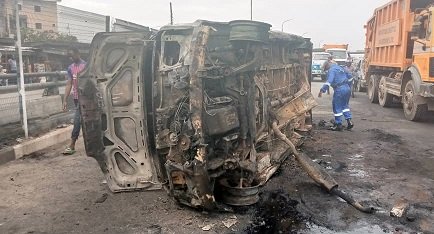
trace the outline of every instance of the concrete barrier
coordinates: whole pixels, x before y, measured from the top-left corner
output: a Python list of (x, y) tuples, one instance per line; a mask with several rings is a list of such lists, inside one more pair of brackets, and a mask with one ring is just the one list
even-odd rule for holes
[(26, 155), (29, 155), (33, 153), (47, 148), (54, 145), (66, 142), (70, 139), (71, 133), (73, 126), (69, 126), (61, 129), (57, 129), (39, 137), (25, 141), (17, 145), (12, 146), (4, 148), (5, 149), (0, 150), (0, 165), (20, 158)]

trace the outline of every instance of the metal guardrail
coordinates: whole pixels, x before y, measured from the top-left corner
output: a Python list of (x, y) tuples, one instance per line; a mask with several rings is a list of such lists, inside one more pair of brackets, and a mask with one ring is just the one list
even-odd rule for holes
[[(56, 72), (49, 72), (31, 73), (24, 73), (24, 78), (39, 77), (49, 76), (60, 77), (67, 75), (67, 72), (65, 71), (58, 71)], [(0, 75), (0, 79), (4, 79), (17, 78), (17, 74), (15, 73), (12, 73), (8, 74), (4, 74)]]
[[(66, 81), (64, 80), (60, 81), (59, 82), (57, 78), (63, 77), (68, 74), (67, 73), (66, 71), (61, 71), (57, 72), (52, 72), (30, 73), (26, 73), (24, 74), (24, 78), (42, 77), (50, 76), (48, 77), (54, 77), (54, 80), (49, 82), (41, 83), (37, 83), (25, 84), (24, 88), (27, 91), (49, 88), (57, 87), (66, 85)], [(5, 94), (15, 92), (19, 89), (18, 85), (9, 85), (7, 86), (0, 86), (0, 94)], [(0, 79), (6, 79), (17, 78), (17, 74), (3, 74), (5, 75), (0, 75)]]
[[(39, 83), (25, 84), (25, 90), (28, 91), (55, 87), (64, 86), (66, 85), (66, 81), (52, 81), (54, 82)], [(5, 94), (13, 92), (17, 92), (18, 88), (18, 86), (16, 85), (10, 85), (8, 86), (0, 86), (0, 94)]]
[[(30, 83), (24, 84), (24, 89), (20, 89), (20, 82), (18, 74), (0, 74), (0, 81), (9, 81), (9, 85), (0, 87), (0, 143), (8, 142), (18, 137), (27, 137), (30, 130), (32, 135), (40, 134), (55, 128), (58, 124), (69, 123), (75, 107), (71, 100), (68, 97), (67, 107), (68, 111), (62, 113), (62, 100), (61, 87), (64, 87), (66, 83), (65, 75), (67, 75), (67, 71), (60, 71), (56, 72), (26, 73), (21, 74), (27, 80), (40, 80), (31, 78), (36, 77), (45, 77), (48, 82), (38, 83)], [(24, 108), (26, 108), (26, 115), (24, 115)], [(14, 80), (14, 84), (10, 83)], [(26, 98), (23, 100), (23, 95)]]

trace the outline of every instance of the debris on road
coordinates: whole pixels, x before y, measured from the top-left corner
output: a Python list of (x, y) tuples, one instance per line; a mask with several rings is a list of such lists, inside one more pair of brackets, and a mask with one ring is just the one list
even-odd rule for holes
[(57, 126), (58, 130), (60, 128), (65, 128), (69, 126), (70, 125), (65, 124), (61, 124)]
[(101, 197), (100, 197), (94, 202), (97, 203), (103, 203), (108, 198), (108, 194), (107, 193), (103, 193)]
[(216, 225), (214, 224), (209, 224), (203, 227), (202, 228), (203, 231), (209, 231)]
[(275, 191), (268, 191), (261, 194), (261, 198), (256, 207), (256, 210), (254, 214), (253, 223), (243, 232), (248, 233), (297, 233), (298, 230), (306, 228), (304, 223), (308, 218), (306, 217), (297, 210), (298, 201), (289, 198), (288, 194), (281, 190), (277, 190)]
[(147, 229), (147, 234), (158, 234), (162, 233), (162, 227), (158, 225), (155, 224), (150, 226)]
[(326, 127), (327, 122), (324, 120), (320, 120), (318, 124), (319, 127)]
[(408, 209), (409, 205), (408, 201), (406, 199), (402, 198), (398, 200), (397, 200), (394, 205), (390, 212), (390, 216), (395, 217), (402, 217), (406, 210)]
[(233, 215), (235, 216), (232, 216), (229, 218), (222, 221), (223, 225), (227, 228), (230, 228), (238, 222), (237, 216)]
[(324, 170), (316, 163), (312, 160), (305, 154), (298, 151), (295, 146), (278, 128), (277, 122), (272, 122), (272, 129), (277, 137), (288, 145), (296, 159), (301, 166), (314, 181), (320, 185), (330, 193), (335, 195), (345, 200), (349, 204), (358, 210), (365, 213), (372, 213), (376, 210), (372, 207), (366, 207), (361, 204), (357, 201), (349, 194), (344, 191), (338, 187), (338, 183)]

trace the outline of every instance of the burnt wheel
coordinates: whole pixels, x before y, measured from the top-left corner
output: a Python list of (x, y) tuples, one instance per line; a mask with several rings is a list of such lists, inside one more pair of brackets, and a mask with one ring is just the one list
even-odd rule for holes
[(417, 94), (415, 92), (415, 84), (413, 80), (409, 80), (411, 81), (408, 81), (405, 87), (403, 97), (403, 106), (404, 112), (406, 119), (413, 121), (417, 121), (420, 120), (427, 114), (428, 110), (427, 104), (417, 104), (416, 101)]
[(378, 103), (378, 76), (374, 75), (372, 75), (369, 80), (368, 83), (368, 96), (371, 103)]
[(382, 76), (379, 83), (378, 90), (378, 100), (380, 105), (384, 107), (389, 107), (392, 105), (393, 101), (393, 95), (388, 93), (387, 94), (386, 79), (388, 79), (384, 76)]

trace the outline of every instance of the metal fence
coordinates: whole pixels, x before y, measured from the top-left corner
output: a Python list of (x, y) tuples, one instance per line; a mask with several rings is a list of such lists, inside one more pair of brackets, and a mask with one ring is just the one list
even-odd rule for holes
[[(65, 61), (70, 62), (65, 55), (69, 46), (78, 47), (82, 52), (87, 51), (85, 43), (90, 43), (93, 37), (99, 32), (120, 31), (140, 31), (154, 33), (153, 29), (130, 22), (74, 8), (57, 5), (57, 1), (40, 1), (41, 7), (45, 10), (36, 12), (31, 2), (14, 0), (4, 2), (0, 11), (4, 11), (18, 20), (22, 17), (36, 20), (31, 24), (22, 24), (26, 21), (15, 20), (7, 21), (8, 31), (0, 31), (0, 39), (5, 39), (1, 49), (7, 53), (0, 57), (0, 64), (10, 72), (14, 71), (21, 73), (21, 78), (17, 78), (17, 74), (0, 74), (0, 139), (12, 132), (11, 128), (25, 128), (25, 135), (32, 134), (32, 127), (44, 125), (40, 123), (36, 124), (36, 121), (41, 121), (58, 116), (65, 116), (68, 112), (63, 112), (62, 107), (63, 87), (65, 83), (65, 72), (26, 74), (22, 77), (25, 71), (41, 71), (47, 69), (52, 70), (65, 69)], [(15, 38), (16, 52), (12, 51), (10, 39)], [(34, 69), (36, 64), (48, 64), (42, 70)], [(47, 77), (46, 82), (41, 82), (32, 78)], [(74, 106), (71, 101), (68, 109), (74, 110)], [(16, 85), (25, 86), (25, 91)], [(24, 41), (28, 47), (21, 47)], [(23, 102), (28, 108), (21, 108)], [(26, 56), (23, 60), (23, 50)], [(51, 123), (57, 122), (52, 119)], [(53, 4), (58, 6), (52, 8)]]
[[(65, 75), (66, 71), (56, 72), (32, 73), (24, 74), (24, 78), (29, 82), (24, 85), (25, 89), (27, 112), (27, 119), (29, 132), (30, 136), (35, 136), (51, 129), (55, 128), (59, 125), (70, 122), (71, 117), (74, 110), (74, 106), (71, 101), (68, 106), (67, 110), (63, 112), (63, 105), (64, 87), (66, 83)], [(22, 103), (20, 102), (19, 85), (10, 85), (17, 82), (8, 82), (17, 78), (17, 74), (5, 74), (0, 76), (0, 81), (2, 85), (0, 88), (0, 147), (17, 138), (24, 138), (22, 107)], [(45, 77), (36, 83), (31, 79)]]

